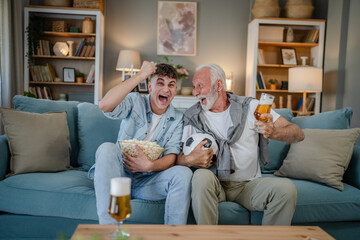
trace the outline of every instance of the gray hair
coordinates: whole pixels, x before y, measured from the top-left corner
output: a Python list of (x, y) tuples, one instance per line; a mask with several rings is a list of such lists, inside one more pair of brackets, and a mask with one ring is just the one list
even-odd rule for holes
[(211, 86), (215, 86), (214, 85), (216, 81), (216, 80), (221, 79), (223, 83), (223, 88), (225, 92), (227, 88), (226, 83), (226, 76), (224, 71), (219, 65), (212, 63), (208, 63), (210, 64), (204, 64), (196, 68), (196, 71), (202, 70), (201, 69), (206, 67), (210, 68), (210, 72)]

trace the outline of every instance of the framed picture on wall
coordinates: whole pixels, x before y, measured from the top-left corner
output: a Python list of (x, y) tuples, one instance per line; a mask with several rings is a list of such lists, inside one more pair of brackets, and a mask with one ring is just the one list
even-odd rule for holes
[(160, 1), (158, 1), (157, 31), (157, 54), (160, 55), (187, 56), (196, 56), (197, 23), (197, 3), (195, 2)]
[(149, 93), (148, 82), (150, 80), (146, 79), (144, 81), (138, 84), (137, 89), (138, 87), (138, 92), (143, 93)]
[(297, 63), (296, 52), (294, 48), (281, 48), (281, 52), (282, 64), (287, 65), (297, 65)]
[(63, 70), (63, 81), (66, 82), (75, 82), (75, 68), (68, 68), (64, 67)]

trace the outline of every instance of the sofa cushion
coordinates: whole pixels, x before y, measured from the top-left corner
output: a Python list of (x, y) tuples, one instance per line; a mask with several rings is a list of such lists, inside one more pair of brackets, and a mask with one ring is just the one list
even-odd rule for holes
[[(291, 145), (284, 142), (279, 141), (270, 139), (268, 147), (269, 151), (269, 157), (270, 161), (265, 167), (262, 163), (260, 160), (260, 164), (262, 173), (272, 173), (279, 169), (288, 152), (290, 146)], [(273, 110), (288, 121), (290, 122), (293, 117), (293, 114), (291, 109), (275, 109)]]
[[(314, 222), (331, 222), (354, 221), (360, 221), (360, 190), (348, 184), (344, 184), (344, 191), (339, 191), (331, 187), (318, 183), (306, 180), (291, 179), (297, 190), (297, 201), (296, 208), (292, 222), (292, 224), (304, 224)], [(264, 212), (251, 212), (251, 224), (261, 224), (261, 220)], [(271, 174), (264, 174), (264, 177), (277, 177)]]
[(0, 108), (0, 111), (6, 135), (8, 139), (10, 152), (11, 152), (10, 166), (11, 174), (16, 174), (32, 172), (53, 172), (62, 171), (70, 168), (70, 151), (69, 132), (67, 122), (67, 115), (65, 111), (61, 112), (47, 113), (42, 114), (25, 112), (12, 109)]
[(71, 166), (76, 167), (78, 166), (77, 161), (78, 146), (77, 139), (77, 104), (80, 102), (62, 101), (57, 101), (42, 99), (38, 99), (17, 95), (13, 99), (14, 108), (22, 111), (38, 113), (52, 112), (65, 111), (67, 112), (67, 118), (70, 137), (71, 150), (70, 161)]
[(350, 126), (352, 116), (353, 112), (352, 108), (344, 108), (339, 110), (324, 112), (310, 116), (304, 116), (294, 117), (291, 121), (298, 126), (303, 129), (305, 128), (318, 129), (348, 129)]
[(109, 142), (116, 143), (117, 138), (120, 126), (121, 120), (115, 120), (107, 118), (99, 108), (98, 106), (90, 103), (80, 103), (78, 106), (78, 126), (79, 148), (78, 162), (83, 170), (89, 170), (91, 166), (95, 163), (95, 153), (97, 149), (101, 144), (105, 142)]
[(351, 129), (304, 129), (305, 140), (291, 145), (289, 152), (280, 169), (274, 173), (275, 175), (300, 179), (305, 179), (319, 182), (343, 191), (343, 185), (342, 181), (344, 173), (348, 166), (353, 152), (354, 145), (360, 133), (360, 128), (355, 128)]
[(96, 205), (93, 183), (93, 181), (87, 178), (87, 173), (82, 171), (72, 170), (53, 173), (33, 173), (14, 175), (0, 182), (0, 211), (12, 213), (39, 216), (59, 217), (79, 219), (97, 220)]

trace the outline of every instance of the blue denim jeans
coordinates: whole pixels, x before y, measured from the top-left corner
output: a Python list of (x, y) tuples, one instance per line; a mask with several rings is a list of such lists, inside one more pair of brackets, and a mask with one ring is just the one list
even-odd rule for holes
[(133, 173), (125, 170), (122, 165), (122, 154), (120, 148), (115, 143), (104, 143), (97, 148), (95, 168), (91, 168), (89, 172), (89, 177), (94, 179), (94, 183), (96, 198), (97, 212), (100, 224), (116, 224), (115, 220), (108, 214), (108, 210), (110, 199), (110, 179), (116, 177), (129, 177), (132, 179), (131, 186), (131, 198), (137, 199), (158, 201), (165, 199), (165, 213), (164, 220), (165, 224), (174, 225), (183, 225), (187, 223), (187, 218), (189, 210), (192, 172), (189, 168), (182, 166), (175, 166), (160, 172), (155, 172), (151, 174)]

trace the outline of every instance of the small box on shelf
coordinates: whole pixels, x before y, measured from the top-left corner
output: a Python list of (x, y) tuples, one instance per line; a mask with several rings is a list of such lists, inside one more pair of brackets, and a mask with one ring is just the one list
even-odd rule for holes
[(280, 26), (260, 26), (259, 29), (259, 41), (270, 42), (283, 42), (284, 34), (284, 27)]

